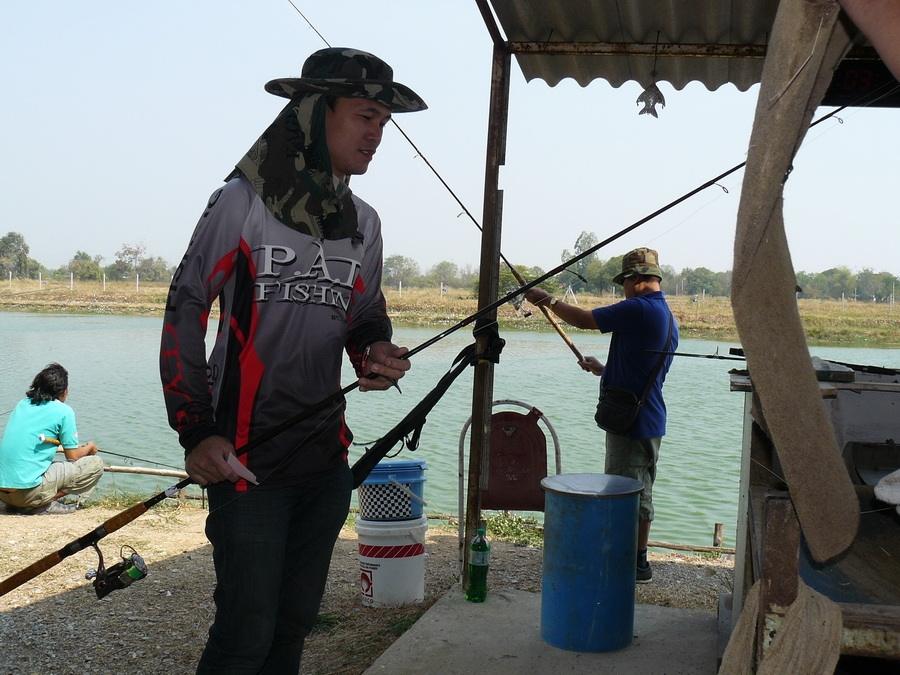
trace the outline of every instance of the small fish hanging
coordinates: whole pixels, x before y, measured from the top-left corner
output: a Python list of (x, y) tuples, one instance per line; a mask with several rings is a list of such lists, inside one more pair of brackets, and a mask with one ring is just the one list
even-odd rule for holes
[(639, 105), (643, 104), (643, 108), (639, 111), (639, 115), (649, 114), (655, 118), (659, 118), (656, 109), (657, 104), (665, 108), (665, 99), (662, 93), (656, 85), (657, 74), (656, 69), (659, 47), (660, 31), (657, 31), (653, 63), (650, 75), (652, 80), (651, 85), (647, 87), (637, 99), (635, 104)]
[(655, 82), (646, 88), (636, 101), (637, 106), (643, 104), (644, 107), (639, 111), (639, 115), (649, 114), (658, 119), (658, 114), (655, 108), (657, 104), (665, 108), (665, 99)]

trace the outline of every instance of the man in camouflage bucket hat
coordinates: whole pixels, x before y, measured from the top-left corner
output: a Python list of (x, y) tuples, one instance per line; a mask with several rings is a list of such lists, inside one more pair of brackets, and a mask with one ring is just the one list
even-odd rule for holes
[(647, 248), (638, 248), (629, 252), (623, 257), (622, 264), (622, 271), (613, 278), (613, 282), (619, 285), (623, 285), (624, 279), (630, 276), (637, 275), (652, 276), (656, 277), (661, 281), (663, 275), (659, 267), (658, 260), (658, 255), (655, 250)]
[(636, 420), (624, 433), (606, 432), (605, 473), (626, 476), (640, 480), (644, 486), (640, 499), (636, 582), (646, 583), (652, 580), (652, 570), (647, 558), (647, 547), (653, 513), (652, 492), (661, 441), (666, 429), (666, 409), (662, 391), (666, 375), (678, 344), (678, 328), (660, 288), (662, 277), (657, 251), (647, 248), (637, 248), (624, 255), (620, 272), (612, 280), (623, 287), (625, 300), (612, 305), (589, 310), (557, 300), (541, 288), (526, 291), (526, 299), (536, 305), (546, 304), (562, 319), (573, 326), (613, 333), (606, 365), (589, 355), (580, 364), (583, 369), (601, 377), (601, 394), (609, 388), (627, 390), (642, 400)]
[[(426, 104), (413, 91), (393, 81), (392, 69), (377, 57), (362, 51), (342, 48), (320, 50), (307, 59), (300, 78), (272, 80), (265, 89), (290, 100), (210, 199), (169, 289), (159, 364), (169, 420), (186, 452), (185, 468), (195, 481), (208, 487), (210, 510), (206, 527), (216, 570), (215, 617), (197, 672), (299, 672), (304, 639), (316, 619), (336, 538), (348, 514), (352, 480), (346, 452), (353, 437), (344, 420), (345, 401), (337, 401), (247, 452), (241, 449), (264, 433), (338, 391), (344, 349), (359, 377), (360, 391), (387, 389), (408, 371), (407, 349), (395, 345), (381, 290), (382, 252), (381, 226), (376, 210), (350, 192), (349, 176), (366, 173), (392, 113), (424, 110)], [(218, 299), (220, 325), (208, 360), (204, 343), (210, 307)]]
[(369, 53), (347, 48), (326, 48), (313, 53), (305, 62), (301, 72), (301, 78), (285, 78), (272, 80), (265, 85), (265, 89), (270, 93), (290, 99), (302, 93), (326, 93), (336, 96), (362, 98), (379, 101), (393, 112), (416, 112), (427, 108), (425, 102), (409, 88), (393, 81), (393, 71), (389, 65)]

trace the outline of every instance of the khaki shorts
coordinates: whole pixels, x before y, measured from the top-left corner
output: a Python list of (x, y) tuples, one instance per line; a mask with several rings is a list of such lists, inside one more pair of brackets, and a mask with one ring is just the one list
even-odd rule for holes
[(661, 441), (660, 437), (645, 439), (633, 439), (623, 436), (607, 432), (606, 441), (605, 473), (630, 477), (641, 481), (644, 486), (640, 498), (639, 516), (641, 520), (653, 521), (654, 513), (652, 498), (652, 489), (656, 474), (656, 468)]
[(50, 503), (59, 492), (83, 495), (91, 491), (102, 477), (104, 465), (103, 460), (94, 454), (75, 461), (63, 461), (53, 462), (42, 477), (42, 482), (36, 487), (5, 492), (0, 492), (0, 501), (17, 508), (37, 508)]

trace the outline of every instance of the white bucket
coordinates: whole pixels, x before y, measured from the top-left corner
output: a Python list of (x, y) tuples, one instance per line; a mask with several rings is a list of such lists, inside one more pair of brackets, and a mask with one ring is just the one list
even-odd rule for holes
[(360, 567), (360, 588), (362, 605), (372, 607), (393, 607), (417, 603), (424, 600), (425, 538), (427, 527), (427, 517), (423, 516), (413, 520), (383, 522), (357, 519), (356, 528), (358, 535), (358, 552)]

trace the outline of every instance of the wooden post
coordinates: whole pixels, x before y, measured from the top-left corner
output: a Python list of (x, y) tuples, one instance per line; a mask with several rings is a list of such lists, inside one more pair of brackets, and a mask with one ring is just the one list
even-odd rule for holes
[(758, 621), (757, 662), (761, 661), (764, 652), (771, 643), (774, 636), (767, 625), (766, 618), (768, 613), (777, 610), (782, 613), (797, 597), (799, 581), (800, 527), (790, 496), (785, 492), (772, 492), (765, 497), (763, 512), (761, 589)]
[[(497, 298), (499, 281), (500, 239), (502, 215), (502, 192), (499, 188), (499, 166), (504, 163), (509, 95), (511, 55), (504, 44), (495, 42), (492, 60), (491, 88), (484, 188), (483, 222), (479, 287), (479, 308), (489, 305)], [(468, 586), (468, 544), (474, 536), (481, 518), (480, 497), (488, 471), (490, 425), (493, 391), (493, 363), (481, 360), (475, 365), (467, 491), (466, 522), (466, 535), (463, 542), (463, 588)], [(478, 336), (477, 342), (479, 353), (488, 347), (488, 336)], [(495, 310), (481, 318), (480, 324), (496, 320)]]
[(718, 547), (722, 545), (723, 537), (723, 531), (724, 527), (722, 523), (715, 523), (714, 527), (713, 542), (713, 547)]

